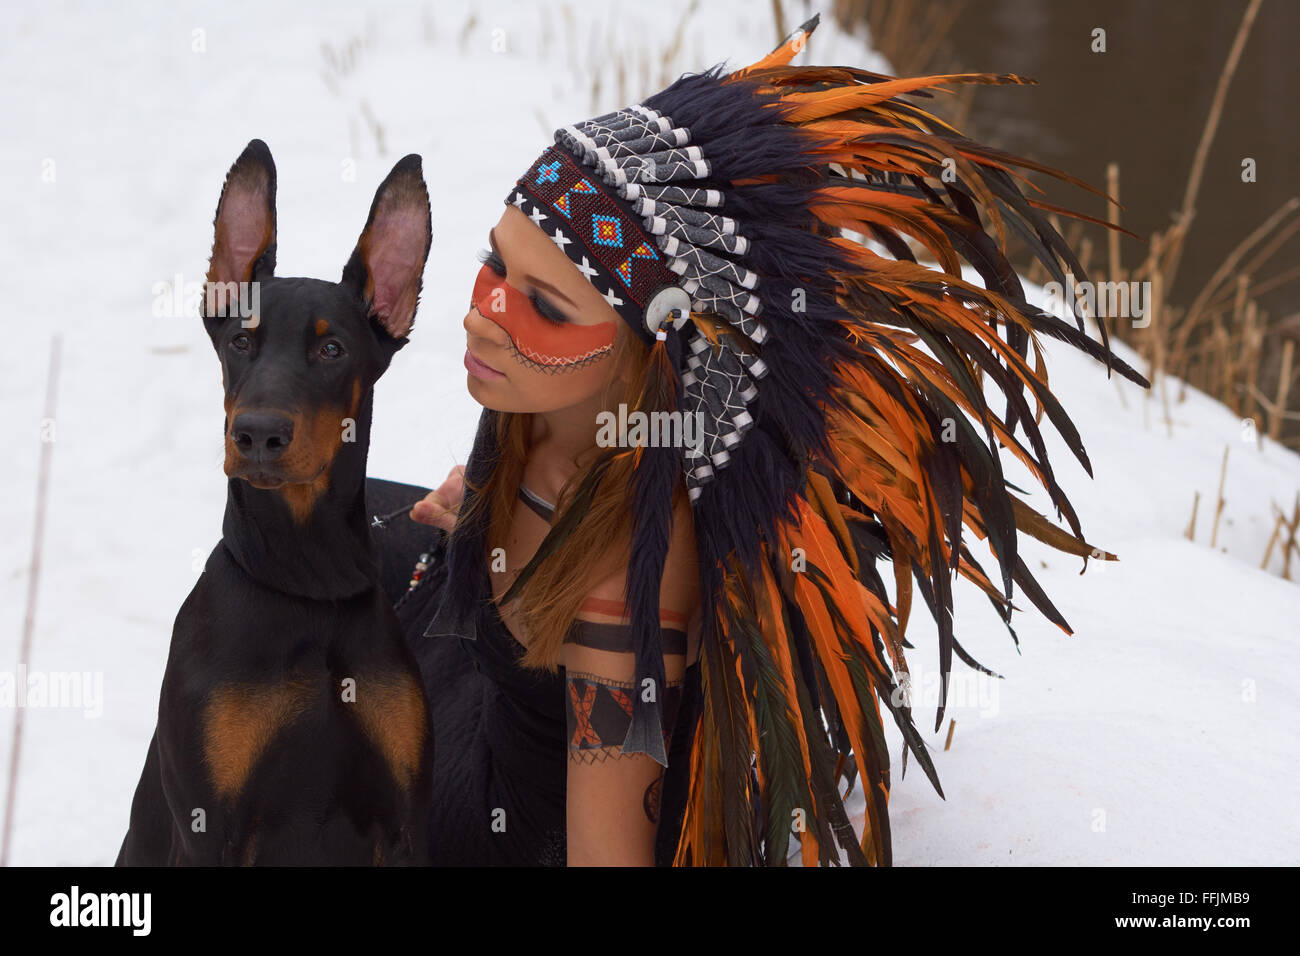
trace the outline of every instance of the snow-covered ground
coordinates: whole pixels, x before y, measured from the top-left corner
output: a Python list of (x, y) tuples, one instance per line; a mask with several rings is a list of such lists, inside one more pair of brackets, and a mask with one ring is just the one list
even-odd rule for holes
[[(0, 675), (16, 672), (28, 579), (50, 337), (64, 341), (43, 567), (29, 671), (102, 674), (102, 696), (84, 706), (27, 709), (12, 861), (19, 864), (112, 863), (152, 729), (173, 617), (219, 533), (225, 481), (220, 469), (220, 373), (198, 319), (157, 308), (159, 283), (202, 279), (221, 178), (249, 138), (266, 139), (279, 169), (279, 274), (336, 278), (359, 233), (376, 185), (402, 154), (422, 153), (434, 214), (434, 242), (414, 337), (378, 388), (370, 473), (430, 484), (467, 454), (478, 409), (464, 390), (462, 315), (480, 249), (510, 187), (559, 125), (636, 100), (681, 73), (727, 58), (736, 66), (765, 54), (775, 40), (769, 4), (708, 3), (688, 15), (686, 3), (439, 3), (433, 5), (313, 3), (293, 12), (272, 4), (134, 4), (126, 11), (93, 4), (8, 3), (0, 7), (0, 99), (9, 132), (0, 146), (0, 255), (8, 304), (0, 360), (0, 413), (9, 431), (0, 497)], [(1289, 508), (1300, 485), (1300, 458), (1267, 442), (1260, 452), (1231, 413), (1195, 392), (1173, 409), (1173, 437), (1132, 385), (1108, 381), (1101, 366), (1049, 341), (1051, 383), (1082, 432), (1097, 476), (1091, 482), (1056, 442), (1053, 461), (1093, 543), (1120, 555), (1119, 563), (1082, 565), (1029, 541), (1025, 557), (1076, 632), (1069, 638), (1030, 610), (1016, 617), (1022, 654), (976, 589), (958, 587), (957, 631), (965, 647), (1007, 680), (975, 679), (958, 664), (949, 709), (957, 723), (950, 750), (942, 750), (949, 724), (931, 738), (947, 801), (940, 801), (914, 763), (893, 790), (894, 847), (899, 864), (1204, 864), (1300, 862), (1300, 832), (1293, 807), (1297, 772), (1300, 588), (1259, 565), (1272, 524), (1270, 500)], [(936, 666), (932, 626), (918, 602), (910, 629), (919, 723), (934, 726), (925, 673)], [(815, 60), (885, 68), (862, 44), (825, 21), (810, 45)], [(1209, 548), (1209, 527), (1224, 445), (1231, 447), (1218, 549)], [(0, 707), (0, 767), (8, 767), (14, 712)], [(1195, 542), (1183, 536), (1196, 490), (1203, 497)]]

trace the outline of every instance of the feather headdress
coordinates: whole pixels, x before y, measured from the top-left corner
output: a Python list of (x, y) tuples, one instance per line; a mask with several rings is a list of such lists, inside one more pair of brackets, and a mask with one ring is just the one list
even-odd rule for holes
[[(1081, 438), (1048, 384), (1038, 337), (1047, 335), (1082, 350), (1136, 383), (1149, 384), (1083, 328), (1030, 306), (1006, 250), (1014, 234), (1061, 284), (1085, 271), (1043, 213), (1075, 214), (1026, 197), (1018, 170), (1030, 169), (1088, 188), (1070, 176), (971, 141), (910, 101), (945, 83), (1026, 83), (1014, 75), (971, 74), (895, 79), (848, 67), (790, 66), (818, 21), (814, 17), (771, 54), (743, 69), (689, 74), (637, 105), (563, 128), (507, 198), (543, 229), (653, 349), (663, 408), (701, 415), (705, 440), (694, 448), (638, 447), (627, 598), (636, 640), (638, 684), (664, 686), (657, 611), (674, 488), (684, 475), (691, 497), (703, 596), (700, 713), (691, 744), (688, 793), (675, 862), (682, 864), (782, 864), (798, 817), (803, 863), (889, 864), (891, 857), (887, 804), (890, 775), (881, 704), (937, 790), (938, 778), (899, 686), (914, 586), (937, 622), (943, 689), (934, 727), (942, 722), (953, 655), (979, 669), (952, 633), (953, 575), (958, 572), (983, 590), (1010, 629), (1014, 583), (1049, 620), (1071, 631), (1017, 553), (1021, 533), (1077, 556), (1114, 559), (1085, 541), (1075, 512), (1055, 478), (1039, 424), (1044, 416), (1091, 475)], [(1045, 489), (1069, 531), (1028, 507), (1003, 476), (999, 446), (1016, 456)], [(640, 694), (624, 749), (666, 761), (657, 699)], [(592, 468), (512, 593), (581, 520), (604, 471)], [(839, 794), (840, 781), (857, 777), (867, 797), (863, 830), (856, 834)], [(999, 565), (995, 584), (967, 549), (967, 533), (988, 541)], [(983, 397), (986, 378), (1006, 397), (1001, 415)], [(894, 603), (876, 566), (883, 558), (893, 566)], [(469, 533), (453, 538), (453, 552), (478, 546)], [(963, 262), (979, 273), (983, 288), (961, 278)]]

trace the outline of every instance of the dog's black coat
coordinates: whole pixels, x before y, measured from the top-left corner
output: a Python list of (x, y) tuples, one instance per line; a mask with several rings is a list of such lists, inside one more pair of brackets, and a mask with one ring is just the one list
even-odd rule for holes
[(428, 201), (417, 155), (404, 158), (379, 188), (364, 231), (339, 283), (275, 276), (275, 169), (268, 149), (255, 139), (232, 167), (218, 208), (209, 283), (257, 282), (261, 308), (256, 321), (205, 302), (204, 323), (221, 360), (226, 396), (226, 471), (230, 478), (222, 536), (175, 622), (154, 732), (117, 865), (238, 864), (418, 864), (427, 859), (433, 738), (420, 674), (380, 582), (365, 501), (365, 473), (374, 386), (410, 330), (430, 241)]

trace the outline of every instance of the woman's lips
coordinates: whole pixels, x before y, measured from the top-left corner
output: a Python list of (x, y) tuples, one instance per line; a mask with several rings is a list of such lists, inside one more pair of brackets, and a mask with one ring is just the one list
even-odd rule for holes
[(467, 347), (464, 358), (464, 365), (470, 374), (482, 380), (492, 380), (506, 377), (502, 373), (484, 363), (475, 357)]

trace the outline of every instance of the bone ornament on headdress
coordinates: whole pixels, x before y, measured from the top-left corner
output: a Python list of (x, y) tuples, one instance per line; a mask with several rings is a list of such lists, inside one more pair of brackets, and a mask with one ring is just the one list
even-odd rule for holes
[[(1065, 341), (1143, 386), (1147, 381), (1111, 353), (1101, 321), (1099, 344), (1090, 338), (1077, 311), (1073, 325), (1029, 304), (1005, 249), (1010, 230), (1061, 284), (1085, 271), (1040, 209), (1091, 219), (1026, 198), (1013, 177), (1020, 166), (1090, 189), (1074, 177), (973, 142), (906, 99), (951, 82), (1023, 84), (1019, 76), (983, 74), (896, 79), (849, 67), (789, 66), (818, 21), (814, 17), (767, 57), (741, 70), (688, 74), (639, 104), (564, 127), (506, 198), (545, 232), (653, 351), (665, 409), (703, 414), (702, 448), (638, 447), (631, 498), (633, 533), (627, 580), (638, 689), (624, 752), (645, 752), (666, 765), (658, 698), (664, 685), (657, 610), (675, 491), (684, 476), (692, 507), (702, 587), (701, 671), (703, 708), (692, 739), (689, 792), (676, 860), (697, 863), (783, 862), (793, 811), (804, 810), (803, 862), (889, 862), (888, 759), (879, 704), (885, 705), (936, 790), (939, 780), (898, 684), (914, 581), (938, 625), (940, 669), (947, 678), (953, 654), (982, 671), (953, 636), (952, 575), (959, 572), (982, 589), (1010, 631), (1013, 580), (1039, 611), (1069, 634), (1068, 625), (1016, 553), (1022, 531), (1070, 555), (1115, 558), (1084, 541), (1077, 517), (1050, 466), (1038, 419), (1045, 415), (1090, 475), (1080, 436), (1047, 385), (1038, 334)], [(1026, 505), (1003, 476), (999, 449), (1005, 447), (1027, 467), (1071, 527), (1068, 532)], [(856, 842), (838, 790), (857, 773), (867, 795), (863, 836)], [(999, 590), (966, 547), (962, 527), (988, 542), (1002, 572)], [(601, 475), (593, 468), (568, 508), (580, 520)], [(988, 406), (981, 385), (992, 383), (1008, 401), (1001, 417)], [(880, 558), (893, 562), (896, 607), (875, 567)], [(562, 513), (539, 552), (553, 552), (567, 525)], [(979, 272), (983, 287), (962, 279), (962, 260)], [(939, 728), (946, 702), (946, 678), (934, 725)]]

